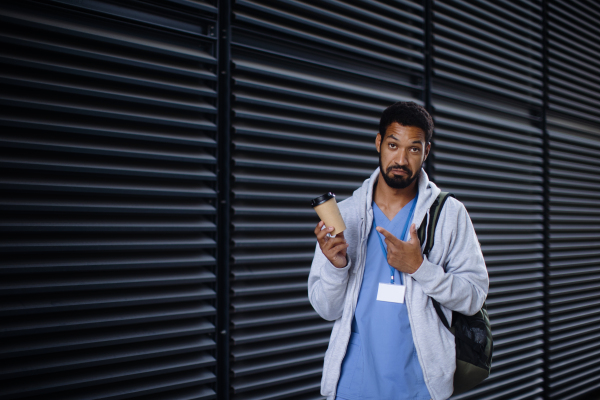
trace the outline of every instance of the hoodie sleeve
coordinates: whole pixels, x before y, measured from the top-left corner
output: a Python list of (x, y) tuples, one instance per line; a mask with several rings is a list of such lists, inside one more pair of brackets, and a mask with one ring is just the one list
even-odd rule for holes
[(351, 259), (347, 253), (346, 257), (347, 261), (347, 265), (343, 268), (337, 268), (328, 260), (317, 243), (308, 281), (308, 292), (310, 303), (319, 315), (326, 320), (332, 321), (338, 319), (342, 316), (348, 279), (349, 279), (348, 272), (351, 267)]
[[(472, 222), (463, 204), (451, 197), (445, 205), (436, 228), (434, 248), (430, 254), (430, 258), (440, 258), (442, 266), (432, 262), (425, 257), (422, 264), (416, 272), (409, 275), (420, 284), (424, 293), (435, 299), (446, 308), (468, 315), (473, 315), (481, 308), (487, 296), (489, 281), (487, 271), (481, 250)], [(446, 232), (450, 232), (449, 236)]]
[(349, 245), (346, 254), (347, 265), (342, 268), (336, 268), (325, 256), (317, 241), (308, 280), (308, 295), (310, 303), (318, 314), (326, 320), (333, 321), (342, 317), (349, 279), (349, 273), (356, 259), (356, 251), (358, 240), (358, 232), (360, 228), (358, 221), (358, 216), (354, 201), (354, 195), (338, 204), (347, 229), (343, 232), (345, 239)]

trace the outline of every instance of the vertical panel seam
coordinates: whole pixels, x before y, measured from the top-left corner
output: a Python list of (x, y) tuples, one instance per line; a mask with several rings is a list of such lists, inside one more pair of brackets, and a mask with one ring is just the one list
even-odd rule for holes
[(230, 183), (231, 138), (230, 134), (231, 124), (231, 67), (231, 0), (219, 0), (218, 5), (218, 66), (217, 71), (218, 77), (218, 119), (217, 140), (218, 158), (217, 162), (218, 168), (217, 238), (218, 242), (217, 249), (217, 347), (217, 399), (229, 400), (230, 386), (230, 254)]
[(548, 94), (548, 0), (542, 0), (542, 47), (543, 89), (543, 100), (541, 120), (543, 140), (543, 221), (543, 237), (544, 299), (544, 309), (543, 313), (544, 317), (544, 341), (543, 395), (545, 400), (550, 399), (550, 320), (550, 306), (549, 301), (550, 277), (549, 254), (550, 226), (549, 218), (550, 216), (550, 205), (549, 148), (549, 136), (547, 128)]

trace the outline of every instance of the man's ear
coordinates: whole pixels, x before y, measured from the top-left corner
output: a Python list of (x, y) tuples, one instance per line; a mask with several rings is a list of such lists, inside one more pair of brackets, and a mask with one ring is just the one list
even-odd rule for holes
[(380, 153), (381, 140), (381, 136), (379, 132), (376, 135), (375, 141), (376, 147), (377, 152)]
[(427, 146), (425, 148), (425, 157), (423, 161), (425, 161), (427, 159), (431, 149), (431, 142), (428, 142)]

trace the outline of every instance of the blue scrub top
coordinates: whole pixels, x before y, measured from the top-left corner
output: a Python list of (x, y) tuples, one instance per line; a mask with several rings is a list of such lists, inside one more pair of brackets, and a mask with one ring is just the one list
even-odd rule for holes
[[(341, 376), (338, 382), (336, 398), (350, 400), (382, 399), (415, 400), (429, 400), (431, 397), (425, 384), (413, 341), (406, 304), (376, 301), (379, 283), (390, 283), (390, 272), (386, 257), (381, 248), (375, 227), (381, 226), (399, 238), (401, 234), (415, 198), (397, 213), (391, 222), (373, 201), (374, 220), (368, 239), (365, 269), (352, 326), (352, 331), (347, 351), (342, 364)], [(395, 270), (395, 285), (401, 282), (399, 271)], [(404, 240), (411, 236), (408, 229)]]

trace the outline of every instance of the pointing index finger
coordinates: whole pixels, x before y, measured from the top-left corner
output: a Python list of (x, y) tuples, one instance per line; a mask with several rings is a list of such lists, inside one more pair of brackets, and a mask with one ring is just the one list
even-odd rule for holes
[(391, 233), (385, 229), (381, 227), (376, 227), (376, 230), (383, 235), (384, 235), (385, 238), (393, 242), (393, 243), (397, 241), (398, 239)]

